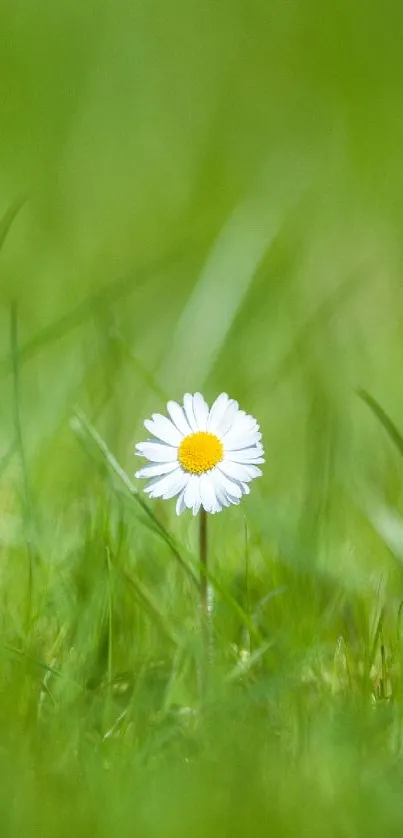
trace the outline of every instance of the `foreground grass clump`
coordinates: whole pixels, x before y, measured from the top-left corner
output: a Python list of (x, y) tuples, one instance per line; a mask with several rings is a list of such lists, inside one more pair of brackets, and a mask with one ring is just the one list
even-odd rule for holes
[[(214, 597), (207, 682), (197, 579), (197, 540), (193, 521), (185, 521), (181, 539), (172, 536), (163, 521), (163, 509), (148, 507), (94, 427), (79, 410), (70, 426), (86, 464), (89, 495), (75, 498), (59, 517), (53, 543), (43, 543), (37, 533), (32, 554), (22, 542), (4, 552), (2, 587), (2, 628), (0, 717), (2, 786), (0, 808), (5, 834), (78, 835), (166, 835), (259, 835), (263, 830), (277, 836), (306, 833), (317, 835), (401, 834), (403, 815), (400, 796), (402, 778), (401, 609), (396, 594), (402, 582), (395, 577), (392, 592), (369, 579), (350, 584), (292, 552), (298, 545), (270, 546), (257, 525), (247, 526), (240, 507), (228, 512), (236, 567), (223, 560), (230, 534), (211, 525), (213, 559), (210, 582)], [(37, 509), (28, 526), (40, 528), (43, 511)], [(59, 552), (62, 527), (64, 552)]]

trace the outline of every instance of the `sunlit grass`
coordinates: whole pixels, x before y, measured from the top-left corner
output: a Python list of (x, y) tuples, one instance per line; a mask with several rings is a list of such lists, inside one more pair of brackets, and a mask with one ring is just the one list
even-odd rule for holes
[[(35, 4), (20, 0), (0, 9), (0, 220), (0, 824), (4, 836), (211, 836), (402, 836), (402, 766), (403, 438), (401, 238), (403, 215), (401, 177), (403, 60), (401, 50), (402, 14), (397, 4), (317, 3), (174, 2)], [(202, 390), (208, 400), (227, 390), (262, 426), (267, 463), (249, 498), (209, 520), (209, 585), (213, 598), (207, 678), (199, 597), (198, 532), (192, 516), (175, 517), (174, 502), (149, 502), (134, 478), (134, 443), (144, 438), (143, 418), (188, 391)]]

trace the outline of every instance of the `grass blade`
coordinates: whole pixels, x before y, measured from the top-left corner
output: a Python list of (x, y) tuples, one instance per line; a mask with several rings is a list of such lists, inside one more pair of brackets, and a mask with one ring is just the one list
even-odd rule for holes
[(20, 210), (26, 201), (26, 197), (20, 197), (11, 205), (4, 215), (0, 223), (0, 250), (2, 249), (11, 227), (14, 221)]
[(401, 455), (403, 456), (403, 437), (393, 422), (380, 405), (368, 392), (361, 388), (358, 392), (358, 396), (369, 406), (373, 413), (383, 426), (390, 438)]
[(73, 430), (82, 441), (89, 438), (96, 446), (107, 466), (108, 470), (116, 476), (123, 485), (133, 500), (142, 510), (151, 521), (154, 531), (166, 542), (175, 558), (186, 572), (190, 579), (198, 586), (198, 581), (194, 572), (183, 558), (179, 549), (174, 539), (157, 518), (142, 497), (128, 476), (124, 471), (98, 432), (91, 424), (81, 410), (76, 409), (72, 424)]

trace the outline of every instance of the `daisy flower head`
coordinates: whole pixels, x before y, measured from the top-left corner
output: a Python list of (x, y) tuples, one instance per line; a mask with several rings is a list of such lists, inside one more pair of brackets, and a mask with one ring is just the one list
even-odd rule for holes
[(151, 419), (145, 421), (144, 426), (153, 438), (136, 445), (136, 455), (146, 458), (150, 463), (139, 470), (134, 476), (150, 480), (145, 490), (149, 497), (169, 499), (177, 496), (176, 511), (179, 516), (188, 507), (196, 515), (201, 508), (213, 514), (232, 504), (238, 504), (242, 496), (249, 493), (249, 482), (262, 474), (259, 465), (265, 461), (259, 426), (254, 418), (239, 408), (238, 402), (229, 398), (226, 393), (220, 394), (210, 409), (201, 393), (185, 394), (182, 406), (172, 400), (167, 403), (169, 417), (154, 413)]

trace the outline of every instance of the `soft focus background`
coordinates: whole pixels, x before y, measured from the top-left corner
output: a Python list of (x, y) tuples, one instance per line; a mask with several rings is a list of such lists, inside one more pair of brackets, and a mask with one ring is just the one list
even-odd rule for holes
[[(402, 836), (403, 722), (401, 613), (403, 598), (403, 314), (403, 6), (398, 2), (291, 0), (72, 0), (65, 2), (3, 0), (0, 9), (0, 648), (0, 818), (3, 836), (192, 836)], [(204, 678), (197, 592), (197, 524), (188, 514), (177, 520), (173, 502), (144, 506), (133, 488), (134, 442), (144, 438), (143, 419), (186, 391), (201, 390), (210, 402), (224, 389), (261, 422), (267, 458), (264, 474), (241, 505), (211, 519), (209, 537), (214, 608), (209, 679)]]

